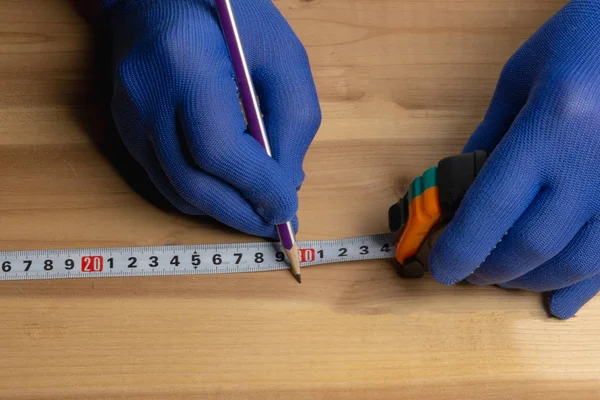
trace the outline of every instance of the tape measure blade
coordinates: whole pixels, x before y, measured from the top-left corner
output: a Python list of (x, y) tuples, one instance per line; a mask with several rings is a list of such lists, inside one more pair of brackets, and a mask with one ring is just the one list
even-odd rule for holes
[[(290, 268), (280, 244), (264, 242), (262, 243), (246, 243), (170, 246), (107, 248), (13, 251), (0, 252), (0, 280), (35, 280), (81, 278), (188, 275), (223, 274), (257, 272), (280, 270)], [(353, 238), (319, 241), (299, 242), (304, 266), (372, 259), (393, 258), (392, 236), (388, 234), (380, 234)]]

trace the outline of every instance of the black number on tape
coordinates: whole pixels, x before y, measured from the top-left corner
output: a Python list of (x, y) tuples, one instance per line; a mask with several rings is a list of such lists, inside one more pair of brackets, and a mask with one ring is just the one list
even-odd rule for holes
[(65, 262), (65, 269), (67, 270), (71, 270), (73, 269), (75, 265), (74, 260), (70, 259), (67, 259)]
[(243, 253), (235, 253), (234, 256), (237, 257), (235, 263), (236, 265), (240, 263), (242, 258)]
[(349, 251), (345, 248), (340, 248), (339, 251), (339, 255), (337, 256), (342, 257), (348, 256), (347, 255), (347, 251)]
[(218, 265), (222, 264), (222, 259), (220, 254), (215, 254), (213, 257), (213, 263), (214, 265)]
[(25, 272), (29, 271), (30, 267), (31, 269), (32, 261), (30, 260), (24, 260), (23, 262), (25, 265), (25, 270), (24, 270)]
[(5, 272), (10, 272), (11, 270), (11, 265), (10, 261), (4, 261), (2, 265), (2, 270)]
[(151, 263), (148, 265), (151, 267), (157, 267), (159, 265), (158, 261), (158, 257), (156, 256), (151, 256), (150, 259)]
[(128, 260), (130, 262), (128, 266), (128, 268), (137, 268), (136, 261), (137, 263), (137, 258), (135, 257), (129, 257)]
[(49, 259), (48, 259), (44, 261), (44, 270), (49, 271), (53, 269), (53, 261)]

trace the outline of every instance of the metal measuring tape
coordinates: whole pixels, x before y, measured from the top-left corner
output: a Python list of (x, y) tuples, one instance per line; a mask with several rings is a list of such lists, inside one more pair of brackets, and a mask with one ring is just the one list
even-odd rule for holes
[[(36, 280), (77, 278), (156, 276), (219, 274), (258, 272), (288, 269), (289, 265), (279, 243), (256, 243), (137, 247), (15, 251), (0, 252), (0, 280)], [(394, 258), (394, 249), (393, 238), (391, 234), (374, 235), (334, 240), (299, 242), (302, 267), (306, 266), (342, 262), (390, 258)]]

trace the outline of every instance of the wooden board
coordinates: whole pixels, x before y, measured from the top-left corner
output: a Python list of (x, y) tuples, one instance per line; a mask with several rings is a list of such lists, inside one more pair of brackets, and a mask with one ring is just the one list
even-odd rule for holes
[[(563, 322), (546, 317), (537, 294), (467, 286), (444, 287), (430, 279), (404, 281), (395, 276), (389, 261), (377, 261), (316, 267), (305, 270), (303, 285), (295, 284), (287, 271), (239, 276), (181, 277), (0, 283), (0, 399), (409, 399), (600, 399), (600, 299), (593, 300), (574, 319)], [(305, 163), (307, 178), (301, 194), (299, 239), (323, 239), (386, 232), (386, 211), (412, 178), (444, 156), (458, 152), (483, 115), (502, 66), (519, 45), (565, 2), (560, 1), (308, 0), (275, 1), (308, 48), (323, 108), (323, 125)], [(190, 218), (157, 208), (130, 187), (93, 139), (110, 131), (110, 125), (101, 112), (103, 103), (92, 65), (99, 65), (93, 54), (88, 27), (66, 0), (1, 0), (0, 11), (0, 249), (15, 249), (207, 243), (256, 240), (201, 218)]]

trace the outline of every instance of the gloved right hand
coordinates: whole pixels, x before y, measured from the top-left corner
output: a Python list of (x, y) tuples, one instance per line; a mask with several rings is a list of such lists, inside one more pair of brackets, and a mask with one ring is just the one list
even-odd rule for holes
[(240, 231), (257, 236), (278, 238), (274, 225), (292, 220), (296, 230), (297, 192), (304, 178), (302, 166), (304, 157), (320, 124), (320, 108), (305, 49), (283, 17), (270, 0), (237, 0), (233, 5), (246, 55), (260, 101), (273, 152), (273, 159), (269, 158), (261, 146), (246, 131), (246, 125), (238, 97), (234, 73), (212, 0), (109, 0), (102, 3), (111, 27), (114, 59), (114, 94), (112, 102), (113, 117), (125, 145), (163, 195), (182, 212), (194, 215), (208, 215)]
[(480, 148), (492, 154), (466, 195), (456, 215), (435, 245), (430, 255), (431, 274), (441, 283), (453, 284), (464, 279), (476, 285), (497, 285), (501, 287), (549, 293), (549, 312), (561, 319), (570, 318), (600, 290), (600, 0), (572, 0), (544, 24), (508, 61), (499, 80), (496, 91), (484, 119), (465, 147), (466, 153)]

